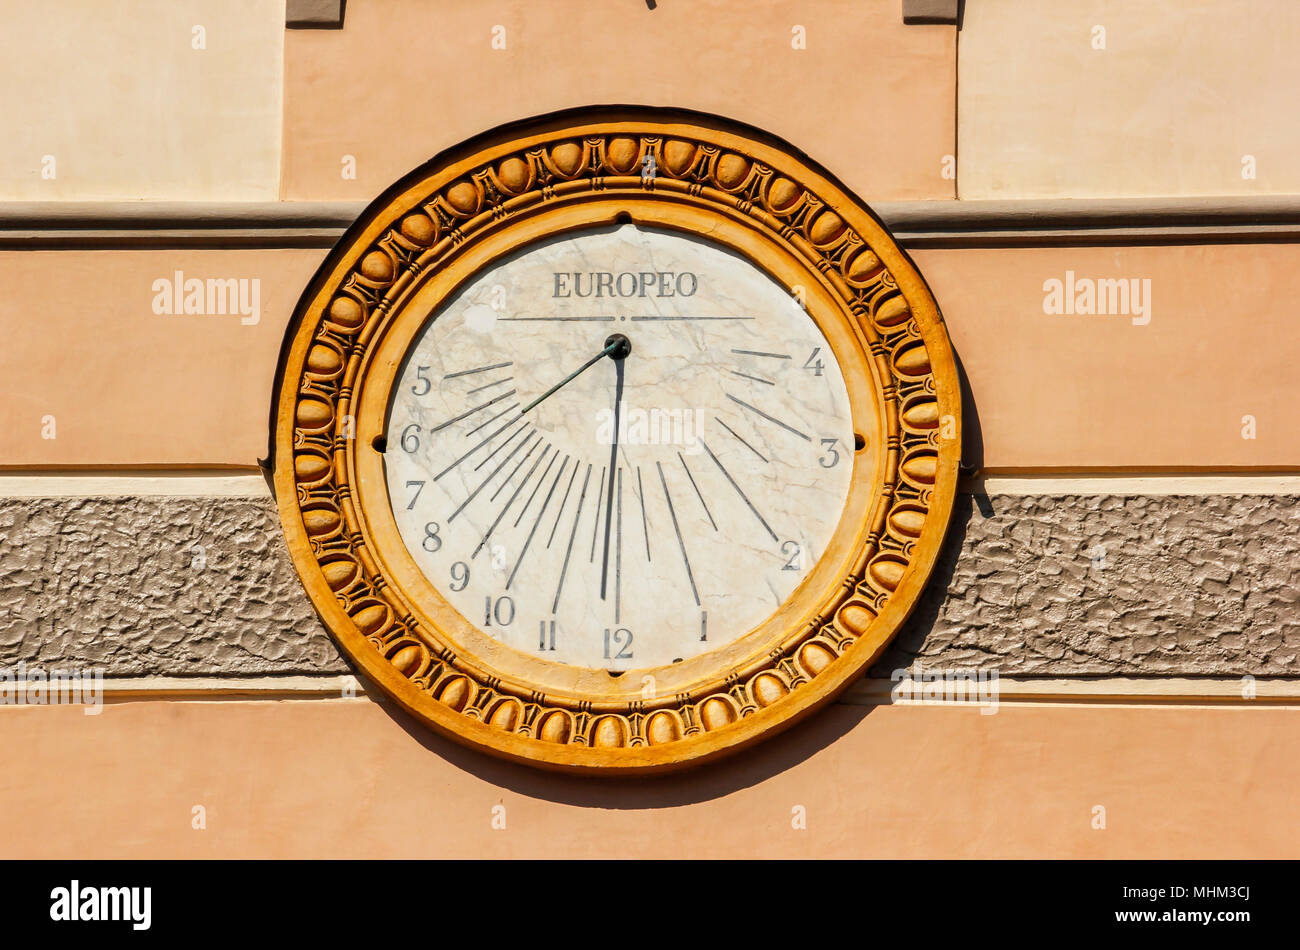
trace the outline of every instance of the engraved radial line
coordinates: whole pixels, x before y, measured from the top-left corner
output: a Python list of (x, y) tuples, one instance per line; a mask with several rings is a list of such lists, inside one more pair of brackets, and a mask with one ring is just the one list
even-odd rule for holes
[(620, 623), (621, 593), (621, 562), (622, 496), (623, 481), (622, 476), (622, 468), (617, 468), (616, 533), (615, 564), (615, 623)]
[(444, 379), (451, 379), (479, 373), (491, 370), (505, 368), (513, 365), (512, 361), (509, 361), (500, 363), (493, 364), (471, 369), (455, 372), (444, 375)]
[(792, 358), (789, 354), (780, 354), (744, 349), (732, 348), (731, 352), (738, 354), (777, 359), (781, 359), (788, 360)]
[(701, 444), (727, 480), (758, 519), (775, 542), (779, 539), (766, 521), (720, 461), (701, 438)]
[(576, 462), (565, 492), (559, 508), (551, 531), (546, 545), (548, 549), (553, 541), (560, 520), (575, 480), (577, 471), (580, 467), (580, 462)]
[[(467, 452), (434, 476), (433, 480), (436, 481), (453, 470), (475, 452), (490, 442), (502, 432), (514, 424), (517, 420), (510, 420), (485, 438)], [(503, 445), (509, 443), (519, 432), (524, 430), (525, 426), (521, 426), (518, 430), (509, 437)]]
[(771, 386), (775, 386), (775, 382), (761, 377), (749, 374), (736, 370), (731, 370), (732, 374), (742, 378), (757, 382)]
[(430, 434), (440, 431), (457, 422), (462, 420), (475, 413), (499, 402), (515, 394), (517, 390), (512, 389), (507, 392), (499, 395), (452, 418), (430, 429)]
[(524, 505), (512, 526), (516, 528), (530, 507), (533, 500), (544, 483), (546, 478), (549, 474), (555, 460), (559, 457), (558, 450), (551, 457), (537, 484), (533, 489)]
[(745, 321), (757, 319), (752, 316), (669, 316), (650, 315), (646, 316), (631, 316), (629, 320), (636, 321)]
[(557, 316), (553, 317), (509, 317), (497, 318), (501, 321), (520, 322), (610, 322), (615, 320), (614, 316)]
[[(517, 436), (526, 431), (530, 431), (532, 427), (532, 423), (530, 422), (513, 432), (509, 438), (495, 448), (479, 463), (474, 467), (473, 471), (478, 471), (492, 459), (498, 452), (502, 450), (514, 440)], [(508, 427), (513, 422), (509, 422), (505, 424)]]
[(532, 432), (512, 450), (501, 462), (483, 481), (448, 517), (449, 524), (461, 512), (504, 467), (517, 452), (531, 441), (538, 433)]
[(497, 516), (484, 534), (478, 545), (471, 555), (471, 559), (475, 558), (486, 544), (490, 536), (512, 505), (540, 463), (550, 451), (549, 443), (544, 448), (542, 453), (530, 468), (523, 481), (518, 485)]
[[(508, 578), (505, 589), (510, 589), (513, 580), (526, 554), (532, 539), (541, 521), (571, 456), (566, 455), (551, 487), (546, 494), (543, 504), (537, 515), (533, 526), (528, 534), (515, 565)], [(552, 463), (558, 455), (558, 450), (556, 455), (552, 456)], [(574, 472), (576, 476), (576, 466)]]
[(715, 531), (719, 530), (713, 517), (691, 472), (680, 451), (678, 451), (677, 455), (700, 501), (709, 520)]
[(490, 382), (477, 387), (466, 392), (466, 395), (471, 395), (494, 386), (513, 380), (514, 376), (508, 376)]
[(648, 531), (648, 521), (645, 503), (645, 498), (640, 467), (637, 465), (638, 497), (640, 501), (647, 559), (648, 563), (652, 562), (650, 550)]
[(715, 420), (743, 445), (756, 455), (759, 459), (765, 463), (769, 462), (768, 458), (760, 452), (736, 432), (721, 419), (715, 416)]
[(765, 419), (798, 436), (806, 441), (811, 441), (810, 436), (778, 419), (766, 413), (754, 406), (735, 397), (728, 393), (727, 398)]
[(682, 555), (688, 578), (696, 605), (700, 607), (700, 601), (682, 536), (675, 513), (675, 509), (666, 483), (666, 479), (660, 462), (656, 461), (656, 465), (658, 470), (671, 518)]
[[(472, 429), (466, 432), (466, 438), (472, 437), (476, 433), (510, 411), (518, 408), (519, 402), (514, 402), (509, 405)], [(515, 421), (512, 419), (507, 422)]]
[(577, 505), (573, 525), (564, 560), (553, 604), (552, 613), (556, 613), (558, 609), (558, 604), (567, 572), (567, 568), (572, 551), (590, 477), (592, 466), (589, 462)]
[[(596, 508), (596, 517), (593, 526), (593, 531), (591, 549), (589, 563), (594, 563), (594, 553), (599, 534), (599, 529), (601, 522), (601, 506), (597, 503)], [(605, 480), (607, 472), (606, 468), (603, 466), (598, 490), (596, 494), (597, 502), (605, 494)]]
[(508, 485), (518, 471), (531, 455), (540, 443), (534, 443), (527, 453), (521, 458), (514, 468), (494, 493), (490, 496), (489, 501), (494, 501)]

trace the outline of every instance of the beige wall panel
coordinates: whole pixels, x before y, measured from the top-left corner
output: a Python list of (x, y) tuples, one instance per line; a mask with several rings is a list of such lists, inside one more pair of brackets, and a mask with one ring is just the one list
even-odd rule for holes
[[(1300, 467), (1300, 337), (1295, 332), (1295, 301), (1300, 299), (1300, 245), (1260, 244), (1204, 246), (922, 250), (912, 254), (935, 294), (973, 391), (986, 468), (1079, 470), (1117, 468), (1267, 469)], [(1150, 322), (1136, 326), (1146, 315), (1044, 314), (1045, 280), (1067, 281), (1067, 270), (1078, 279), (1124, 278), (1150, 281)], [(1247, 416), (1253, 417), (1255, 438), (1242, 438)], [(969, 414), (964, 425), (968, 437), (976, 430)]]
[[(90, 465), (254, 465), (266, 452), (268, 415), (279, 346), (298, 296), (325, 254), (322, 250), (203, 250), (0, 252), (0, 280), (6, 288), (0, 299), (0, 329), (8, 342), (0, 353), (0, 466), (54, 467)], [(175, 281), (176, 270), (188, 278), (242, 279), (251, 305), (254, 280), (258, 281), (257, 322), (244, 324), (253, 314), (156, 315), (154, 281)], [(49, 438), (48, 416), (54, 416), (54, 438)]]
[(4, 0), (0, 48), (0, 200), (98, 200), (121, 199), (270, 200), (278, 196), (285, 0), (134, 0), (130, 3), (107, 3), (102, 0)]
[[(970, 706), (831, 707), (803, 726), (718, 767), (628, 784), (545, 774), (487, 759), (396, 720), (368, 701), (137, 703), (106, 706), (99, 716), (86, 716), (80, 707), (0, 707), (0, 744), (22, 753), (23, 775), (0, 789), (0, 853), (5, 857), (463, 857), (683, 857), (1292, 857), (1300, 853), (1293, 798), (1300, 779), (1295, 709), (1006, 706), (987, 716)], [(491, 828), (495, 805), (505, 805), (505, 830)], [(796, 805), (806, 809), (806, 831), (791, 828)], [(192, 808), (206, 809), (206, 829), (192, 829)], [(1091, 827), (1097, 805), (1105, 807), (1106, 829)]]
[[(943, 157), (954, 152), (955, 29), (950, 26), (904, 26), (898, 0), (698, 0), (660, 4), (652, 11), (639, 0), (615, 3), (586, 0), (500, 0), (490, 4), (464, 0), (390, 0), (349, 4), (343, 31), (290, 31), (285, 36), (286, 80), (284, 196), (291, 199), (367, 199), (439, 151), (498, 124), (559, 109), (595, 104), (641, 104), (696, 109), (751, 123), (793, 142), (867, 198), (953, 198), (953, 182), (942, 177)], [(356, 180), (341, 177), (343, 156), (356, 158)], [(806, 49), (791, 48), (796, 25), (806, 30)], [(492, 49), (494, 27), (504, 28), (505, 50)]]
[[(1300, 34), (1300, 5), (1293, 0), (1188, 0), (1136, 3), (1126, 0), (1075, 0), (1065, 3), (1030, 0), (977, 0), (966, 4), (959, 53), (959, 194), (964, 198), (1208, 195), (1249, 195), (1300, 192), (1300, 114), (1294, 106), (1300, 78), (1296, 41)], [(1243, 179), (1243, 156), (1254, 156), (1255, 178)], [(1093, 48), (1095, 27), (1105, 28), (1105, 49)]]

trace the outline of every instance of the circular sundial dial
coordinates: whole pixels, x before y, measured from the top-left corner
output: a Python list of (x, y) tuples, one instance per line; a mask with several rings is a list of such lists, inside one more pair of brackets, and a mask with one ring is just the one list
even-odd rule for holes
[(864, 207), (801, 157), (722, 121), (644, 110), (596, 111), (487, 135), (432, 161), (375, 203), (323, 267), (301, 302), (277, 408), (276, 486), (290, 551), (323, 620), (361, 669), (413, 713), (450, 737), (523, 762), (610, 774), (668, 769), (719, 756), (783, 727), (833, 696), (877, 656), (913, 605), (941, 543), (955, 488), (960, 414), (957, 381), (943, 325), (922, 279)]

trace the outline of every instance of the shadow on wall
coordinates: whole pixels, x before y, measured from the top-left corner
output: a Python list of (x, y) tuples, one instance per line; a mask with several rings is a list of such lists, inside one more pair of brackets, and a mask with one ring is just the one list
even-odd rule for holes
[(674, 807), (709, 801), (752, 787), (803, 763), (856, 727), (875, 707), (828, 704), (801, 723), (772, 738), (716, 762), (693, 767), (681, 772), (630, 778), (602, 778), (552, 772), (507, 762), (459, 745), (433, 732), (377, 691), (374, 698), (387, 714), (425, 749), (484, 782), (530, 798), (574, 806), (624, 810), (640, 810)]

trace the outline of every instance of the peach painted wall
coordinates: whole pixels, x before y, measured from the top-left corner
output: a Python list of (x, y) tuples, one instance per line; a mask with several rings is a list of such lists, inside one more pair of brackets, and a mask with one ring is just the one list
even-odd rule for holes
[(275, 200), (279, 190), (285, 0), (133, 0), (129, 3), (107, 3), (102, 0), (6, 0), (0, 7), (0, 201), (184, 199), (198, 201)]
[[(957, 353), (971, 381), (986, 469), (1068, 470), (1142, 468), (1259, 469), (1300, 467), (1300, 344), (1292, 301), (1300, 299), (1300, 245), (1238, 245), (924, 250), (912, 255), (937, 297)], [(1123, 278), (1149, 282), (1150, 314), (1046, 314), (1044, 282), (1066, 281), (1069, 270), (1079, 279)], [(1254, 438), (1242, 438), (1247, 415), (1254, 420)]]
[[(502, 763), (452, 745), (367, 699), (284, 702), (135, 702), (107, 706), (99, 716), (85, 716), (79, 707), (0, 707), (0, 742), (24, 763), (0, 777), (0, 854), (6, 857), (656, 857), (1296, 857), (1300, 852), (1293, 800), (1300, 777), (1294, 710), (1275, 708), (1012, 706), (986, 717), (972, 707), (834, 705), (807, 723), (720, 767), (625, 784), (552, 775)], [(491, 828), (494, 805), (505, 805), (506, 830)], [(193, 806), (206, 808), (206, 830), (191, 828)], [(796, 805), (806, 809), (806, 831), (791, 828)], [(1096, 805), (1106, 809), (1106, 829), (1091, 827)]]
[[(972, 0), (966, 4), (960, 42), (958, 94), (959, 192), (961, 198), (1087, 197), (1286, 194), (1300, 191), (1300, 115), (1293, 106), (1300, 80), (1300, 59), (1294, 52), (1300, 29), (1300, 5), (1291, 0), (1181, 0), (1159, 3), (1124, 0)], [(1243, 176), (1245, 156), (1253, 158), (1253, 176)]]
[[(349, 4), (342, 31), (288, 31), (285, 36), (284, 199), (368, 199), (436, 153), (492, 126), (560, 109), (596, 104), (660, 105), (716, 113), (761, 127), (804, 148), (868, 200), (954, 197), (953, 181), (942, 177), (944, 156), (954, 153), (956, 42), (953, 26), (904, 26), (898, 0), (697, 0), (660, 4), (652, 11), (640, 0), (612, 3), (587, 0), (497, 0), (489, 5), (469, 0), (389, 0)], [(356, 180), (340, 176), (344, 155), (356, 158)], [(806, 49), (792, 48), (795, 26), (805, 29)], [(493, 28), (503, 27), (505, 49), (493, 49)]]
[[(1300, 244), (1206, 246), (923, 250), (912, 254), (939, 301), (959, 358), (969, 376), (978, 423), (985, 467), (993, 470), (1180, 469), (1275, 469), (1300, 467), (1300, 338), (1294, 331), (1293, 301), (1300, 298)], [(0, 330), (11, 342), (0, 355), (0, 463), (6, 467), (200, 465), (252, 466), (264, 453), (273, 377), (284, 328), (304, 286), (325, 254), (323, 250), (119, 251), (0, 252), (0, 275), (8, 291), (0, 302)], [(245, 327), (238, 316), (167, 316), (152, 313), (152, 282), (180, 270), (186, 276), (260, 279), (260, 323)], [(1043, 281), (1064, 278), (1070, 269), (1080, 278), (1120, 277), (1151, 281), (1150, 322), (1135, 326), (1131, 315), (1045, 315)], [(57, 440), (42, 439), (42, 418), (56, 416)], [(1254, 416), (1256, 438), (1242, 439), (1243, 416)]]
[[(299, 295), (326, 252), (318, 250), (196, 250), (150, 251), (0, 251), (0, 276), (7, 290), (0, 300), (0, 330), (9, 342), (0, 352), (0, 462), (7, 467), (53, 467), (103, 465), (250, 466), (265, 454), (273, 377), (285, 328)], [(154, 313), (154, 280), (174, 280), (177, 270), (187, 279), (227, 278), (259, 281), (259, 322), (245, 325), (242, 314), (162, 315)], [(55, 439), (45, 439), (45, 416), (55, 416)]]

